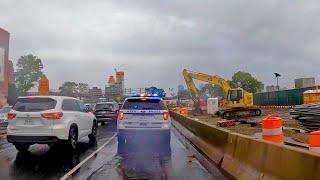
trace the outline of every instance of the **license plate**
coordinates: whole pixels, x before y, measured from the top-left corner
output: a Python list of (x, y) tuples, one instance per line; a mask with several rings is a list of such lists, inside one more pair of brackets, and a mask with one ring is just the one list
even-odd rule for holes
[(33, 120), (29, 119), (26, 119), (24, 123), (24, 125), (34, 125), (34, 124)]
[(147, 123), (140, 123), (140, 126), (147, 126)]

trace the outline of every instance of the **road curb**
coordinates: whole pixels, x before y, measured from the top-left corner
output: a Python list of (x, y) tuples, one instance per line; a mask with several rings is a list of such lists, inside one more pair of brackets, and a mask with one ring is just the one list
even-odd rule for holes
[(80, 163), (67, 173), (61, 178), (59, 179), (62, 180), (66, 180), (71, 176), (78, 170), (82, 167), (81, 166), (88, 162), (90, 159), (98, 153), (107, 145), (118, 135), (116, 134), (115, 134), (110, 138), (99, 148), (82, 161)]

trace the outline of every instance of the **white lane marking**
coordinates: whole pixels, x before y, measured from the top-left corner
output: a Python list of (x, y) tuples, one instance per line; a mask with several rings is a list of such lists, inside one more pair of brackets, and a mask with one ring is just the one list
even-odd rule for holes
[(61, 180), (65, 180), (69, 178), (69, 176), (70, 176), (74, 173), (83, 165), (88, 161), (95, 155), (99, 152), (108, 144), (118, 135), (116, 134), (115, 134), (106, 142), (98, 149), (86, 158), (71, 170), (61, 178), (59, 179)]

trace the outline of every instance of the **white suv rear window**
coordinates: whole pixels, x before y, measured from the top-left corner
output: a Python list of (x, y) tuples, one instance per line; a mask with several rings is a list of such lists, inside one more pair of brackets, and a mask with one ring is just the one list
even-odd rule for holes
[(133, 110), (131, 109), (140, 110), (165, 110), (167, 109), (165, 105), (161, 99), (128, 99), (124, 104), (122, 108), (122, 109)]
[(17, 111), (24, 112), (38, 112), (47, 110), (54, 109), (56, 105), (56, 100), (49, 98), (37, 98), (31, 97), (33, 98), (19, 98), (17, 102), (14, 106), (13, 109)]

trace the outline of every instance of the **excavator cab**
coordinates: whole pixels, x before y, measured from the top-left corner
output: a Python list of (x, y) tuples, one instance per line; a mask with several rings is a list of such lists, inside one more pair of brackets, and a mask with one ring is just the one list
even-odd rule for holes
[(243, 99), (243, 90), (241, 89), (232, 89), (228, 91), (228, 101), (232, 103), (233, 104), (237, 104), (241, 102), (239, 101)]

